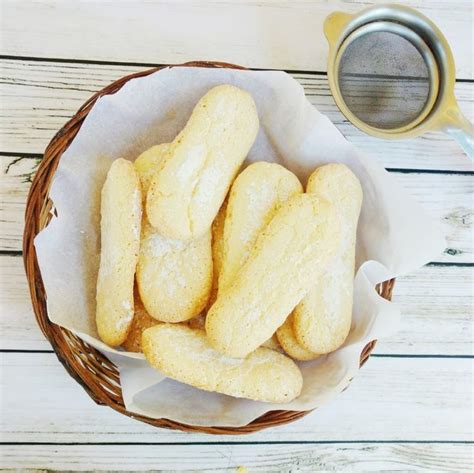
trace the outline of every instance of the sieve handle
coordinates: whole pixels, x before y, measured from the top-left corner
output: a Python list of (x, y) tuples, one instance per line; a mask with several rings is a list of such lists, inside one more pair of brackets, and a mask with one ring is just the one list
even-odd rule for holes
[(474, 126), (463, 114), (456, 104), (456, 107), (449, 110), (446, 114), (446, 121), (443, 127), (443, 131), (454, 138), (460, 145), (469, 157), (474, 160)]

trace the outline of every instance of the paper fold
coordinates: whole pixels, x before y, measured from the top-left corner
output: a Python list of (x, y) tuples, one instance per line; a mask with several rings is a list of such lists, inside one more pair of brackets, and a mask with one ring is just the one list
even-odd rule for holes
[[(131, 80), (117, 93), (99, 99), (85, 120), (80, 131), (60, 160), (50, 192), (58, 215), (34, 240), (47, 298), (48, 314), (51, 321), (69, 329), (109, 357), (119, 368), (124, 403), (129, 411), (152, 417), (162, 417), (194, 425), (242, 426), (271, 409), (308, 410), (322, 405), (343, 390), (358, 371), (360, 353), (368, 342), (395, 333), (400, 315), (395, 305), (381, 298), (373, 288), (376, 284), (418, 268), (432, 260), (444, 250), (445, 244), (439, 228), (375, 160), (362, 154), (341, 135), (334, 125), (308, 102), (300, 85), (287, 74), (280, 72), (255, 72), (226, 69), (180, 68), (165, 69), (146, 77)], [(98, 338), (95, 323), (95, 289), (99, 260), (100, 191), (111, 162), (119, 157), (132, 160), (152, 145), (171, 141), (182, 128), (200, 97), (212, 87), (224, 83), (233, 84), (249, 91), (255, 99), (260, 119), (260, 132), (248, 158), (249, 162), (265, 160), (281, 163), (297, 174), (305, 185), (308, 176), (317, 166), (331, 162), (345, 163), (360, 178), (364, 193), (356, 250), (357, 270), (355, 281), (353, 320), (350, 334), (343, 347), (329, 355), (313, 361), (299, 363), (305, 379), (302, 395), (291, 403), (277, 405), (239, 399), (215, 393), (208, 393), (166, 378), (148, 365), (141, 354), (131, 354), (107, 347)]]

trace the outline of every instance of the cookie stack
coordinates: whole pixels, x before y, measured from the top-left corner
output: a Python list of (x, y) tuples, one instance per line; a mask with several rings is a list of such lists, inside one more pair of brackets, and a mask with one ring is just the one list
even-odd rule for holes
[(257, 136), (259, 124), (255, 103), (248, 93), (230, 84), (214, 87), (201, 98), (184, 128), (171, 143), (154, 146), (138, 157), (134, 163), (121, 159), (113, 162), (102, 190), (101, 213), (101, 254), (97, 288), (97, 326), (99, 335), (105, 343), (131, 351), (142, 351), (151, 365), (170, 378), (206, 390), (249, 399), (278, 403), (291, 401), (301, 393), (303, 382), (300, 370), (294, 360), (311, 360), (335, 350), (345, 342), (351, 323), (356, 233), (362, 198), (361, 186), (354, 174), (343, 164), (329, 164), (316, 169), (307, 183), (306, 193), (297, 177), (281, 165), (264, 161), (251, 164), (239, 174), (240, 169)]

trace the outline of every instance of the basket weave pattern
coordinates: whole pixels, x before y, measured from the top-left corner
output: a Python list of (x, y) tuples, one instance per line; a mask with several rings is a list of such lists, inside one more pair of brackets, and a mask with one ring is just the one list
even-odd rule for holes
[[(79, 131), (84, 120), (99, 97), (117, 92), (125, 83), (132, 79), (149, 75), (161, 69), (158, 67), (121, 78), (92, 96), (53, 138), (46, 149), (41, 163), (33, 181), (27, 200), (23, 246), (24, 263), (35, 316), (42, 331), (51, 344), (59, 360), (70, 374), (85, 390), (98, 405), (106, 405), (125, 415), (157, 427), (179, 430), (189, 432), (200, 432), (212, 434), (245, 434), (294, 421), (306, 415), (312, 411), (271, 411), (254, 420), (244, 427), (234, 427), (192, 426), (166, 419), (156, 419), (135, 414), (126, 410), (122, 397), (119, 375), (116, 366), (101, 353), (67, 330), (49, 321), (46, 304), (46, 296), (34, 247), (34, 238), (50, 222), (52, 203), (49, 197), (49, 190), (56, 169), (62, 155)], [(245, 69), (236, 65), (214, 62), (192, 62), (177, 66), (225, 68)], [(377, 287), (379, 294), (390, 301), (394, 280), (392, 280), (383, 283)], [(372, 341), (363, 350), (360, 361), (361, 365), (368, 359), (376, 341)]]

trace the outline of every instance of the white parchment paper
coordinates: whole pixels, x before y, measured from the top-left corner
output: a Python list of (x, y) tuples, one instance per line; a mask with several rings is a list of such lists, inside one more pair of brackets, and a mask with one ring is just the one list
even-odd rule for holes
[[(153, 417), (163, 417), (194, 425), (242, 426), (271, 409), (307, 410), (320, 406), (342, 391), (358, 371), (360, 353), (368, 341), (393, 334), (398, 325), (399, 313), (395, 305), (379, 297), (374, 288), (375, 284), (415, 269), (434, 259), (446, 246), (438, 227), (403, 190), (375, 159), (364, 156), (340, 134), (334, 125), (308, 102), (300, 85), (284, 72), (254, 72), (225, 69), (167, 68), (144, 78), (132, 79), (116, 94), (99, 99), (87, 117), (80, 131), (60, 161), (50, 192), (57, 214), (34, 241), (46, 293), (50, 320), (74, 332), (113, 360), (119, 368), (124, 401), (128, 410)], [(184, 126), (199, 98), (212, 87), (224, 83), (233, 84), (250, 92), (256, 102), (260, 120), (260, 133), (248, 157), (249, 161), (277, 161), (297, 174), (305, 185), (308, 176), (317, 166), (332, 162), (346, 163), (360, 179), (364, 190), (364, 199), (358, 230), (354, 307), (351, 332), (343, 347), (329, 355), (313, 361), (298, 363), (304, 375), (303, 393), (294, 402), (278, 405), (245, 400), (199, 390), (166, 378), (148, 365), (141, 354), (128, 353), (109, 348), (98, 339), (95, 322), (95, 290), (99, 259), (100, 191), (112, 161), (120, 157), (132, 160), (152, 145), (171, 141)]]

